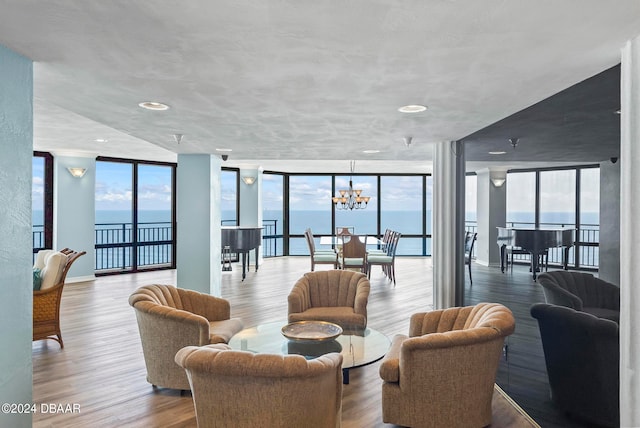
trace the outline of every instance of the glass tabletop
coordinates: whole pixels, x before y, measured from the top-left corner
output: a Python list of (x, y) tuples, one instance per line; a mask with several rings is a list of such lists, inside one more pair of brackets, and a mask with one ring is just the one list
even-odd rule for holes
[(232, 337), (228, 344), (232, 348), (236, 350), (243, 350), (258, 353), (267, 353), (283, 355), (292, 354), (299, 354), (311, 359), (332, 352), (340, 352), (343, 356), (343, 369), (358, 367), (372, 363), (382, 358), (390, 347), (390, 339), (380, 332), (371, 328), (359, 329), (344, 329), (343, 333), (334, 340), (315, 342), (298, 341), (290, 340), (283, 336), (281, 330), (288, 322), (280, 321), (260, 325), (243, 330)]

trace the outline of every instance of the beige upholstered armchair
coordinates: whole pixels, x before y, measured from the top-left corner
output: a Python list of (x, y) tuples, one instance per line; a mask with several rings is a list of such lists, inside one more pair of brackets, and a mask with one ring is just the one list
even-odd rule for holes
[(191, 290), (179, 288), (169, 285), (148, 285), (139, 288), (129, 297), (129, 304), (135, 309), (147, 371), (147, 381), (153, 385), (175, 389), (188, 390), (189, 384), (184, 371), (174, 361), (176, 352), (185, 346), (194, 345), (200, 346), (215, 343), (225, 343), (244, 326), (239, 318), (231, 318), (229, 301)]
[(61, 334), (60, 319), (60, 306), (67, 273), (74, 261), (86, 253), (85, 251), (79, 252), (66, 248), (60, 251), (52, 250), (42, 250), (38, 252), (34, 266), (33, 317), (33, 341), (49, 339), (57, 341), (62, 349), (64, 346)]
[(370, 285), (366, 275), (358, 272), (346, 270), (329, 270), (325, 271), (309, 272), (297, 281), (288, 297), (288, 322), (311, 320), (327, 321), (335, 323), (346, 329), (367, 327), (367, 307)]
[(505, 337), (514, 332), (515, 322), (511, 311), (503, 305), (492, 303), (481, 303), (474, 306), (453, 308), (412, 315), (410, 322), (409, 336), (395, 335), (391, 347), (380, 366), (380, 375), (383, 380), (382, 391), (383, 422), (414, 427), (482, 427), (490, 424), (492, 419), (491, 405), (496, 374), (502, 352)]
[(308, 361), (301, 355), (287, 355), (255, 354), (244, 351), (234, 351), (225, 345), (210, 345), (203, 347), (188, 346), (182, 349), (175, 355), (175, 362), (185, 369), (190, 382), (199, 428), (228, 427), (328, 427), (335, 428), (341, 426), (342, 374), (342, 356), (338, 353), (330, 353)]

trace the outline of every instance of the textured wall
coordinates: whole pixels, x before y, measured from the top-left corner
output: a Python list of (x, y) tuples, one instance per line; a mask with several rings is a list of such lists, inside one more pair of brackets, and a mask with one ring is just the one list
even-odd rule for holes
[(620, 161), (614, 164), (609, 161), (605, 161), (600, 164), (600, 235), (599, 258), (599, 277), (616, 285), (620, 285)]
[[(0, 403), (32, 403), (32, 372), (31, 353), (32, 331), (32, 289), (31, 202), (31, 180), (33, 141), (32, 123), (33, 75), (31, 61), (0, 46), (0, 210), (0, 289)], [(27, 414), (9, 414), (2, 412), (0, 416), (0, 427), (31, 427), (31, 416)]]

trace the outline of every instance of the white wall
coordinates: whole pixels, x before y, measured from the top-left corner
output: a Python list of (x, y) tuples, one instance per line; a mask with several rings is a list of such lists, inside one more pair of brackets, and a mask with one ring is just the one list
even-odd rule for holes
[[(67, 276), (69, 282), (92, 279), (95, 275), (95, 189), (96, 165), (94, 157), (87, 157), (65, 156), (54, 153), (54, 213), (53, 236), (53, 249), (59, 249), (67, 247), (79, 251), (87, 251), (86, 255), (81, 257), (74, 262)], [(69, 167), (82, 167), (87, 169), (85, 175), (80, 178), (73, 177), (67, 169)]]
[[(31, 61), (0, 46), (0, 202), (2, 212), (0, 219), (0, 325), (0, 403), (32, 403), (32, 365), (31, 360), (33, 279), (32, 281), (31, 198), (33, 139), (33, 74)], [(32, 419), (30, 414), (9, 414), (2, 412), (0, 416), (0, 426), (18, 428), (31, 426)]]

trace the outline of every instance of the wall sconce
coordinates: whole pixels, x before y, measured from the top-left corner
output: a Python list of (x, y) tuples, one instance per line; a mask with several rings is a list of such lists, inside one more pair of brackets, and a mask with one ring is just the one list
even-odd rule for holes
[(245, 184), (250, 185), (254, 184), (256, 177), (250, 176), (243, 176), (242, 179)]
[(502, 187), (504, 184), (506, 180), (505, 178), (491, 178), (491, 181), (494, 186), (498, 188)]
[(86, 168), (76, 167), (68, 167), (67, 169), (72, 176), (76, 178), (80, 178), (84, 176), (87, 170)]

